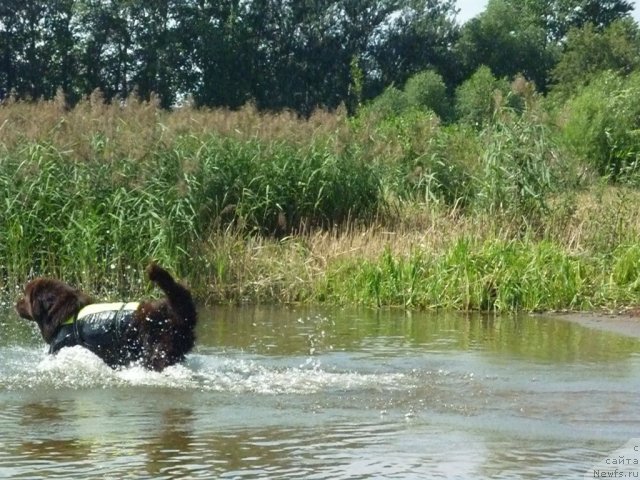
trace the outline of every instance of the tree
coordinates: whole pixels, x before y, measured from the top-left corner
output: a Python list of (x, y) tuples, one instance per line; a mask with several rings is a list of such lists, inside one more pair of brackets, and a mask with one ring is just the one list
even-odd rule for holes
[(486, 10), (463, 26), (461, 37), (455, 48), (466, 76), (483, 64), (489, 66), (496, 75), (511, 77), (520, 72), (528, 79), (534, 81), (539, 90), (547, 91), (550, 70), (554, 67), (570, 29), (578, 29), (588, 24), (592, 24), (595, 31), (601, 32), (616, 20), (627, 18), (634, 7), (631, 2), (623, 0), (502, 0), (489, 0)]
[(513, 77), (519, 73), (535, 83), (538, 88), (544, 91), (547, 85), (548, 70), (553, 66), (557, 53), (554, 45), (549, 42), (547, 32), (535, 10), (530, 8), (528, 2), (516, 2), (512, 0), (490, 0), (486, 10), (477, 17), (469, 21), (463, 28), (461, 37), (456, 46), (456, 51), (467, 75), (482, 65), (488, 66), (494, 74), (500, 77)]
[(640, 66), (640, 34), (637, 24), (630, 19), (615, 21), (603, 30), (599, 31), (596, 26), (590, 23), (580, 28), (573, 28), (568, 33), (564, 50), (557, 64), (551, 72), (554, 92), (560, 93), (565, 97), (575, 92), (578, 87), (585, 85), (598, 73), (609, 70), (626, 75)]
[(587, 24), (591, 24), (598, 30), (602, 30), (615, 21), (624, 18), (629, 18), (633, 8), (633, 2), (622, 0), (540, 0), (532, 3), (537, 5), (537, 13), (546, 20), (545, 24), (551, 38), (556, 41), (562, 41), (571, 28), (581, 28)]
[(334, 108), (345, 102), (353, 113), (353, 85), (359, 81), (360, 96), (368, 97), (372, 78), (371, 70), (378, 66), (372, 61), (370, 50), (378, 31), (382, 30), (390, 17), (398, 8), (399, 0), (328, 0), (322, 1), (291, 2), (288, 15), (280, 19), (275, 29), (280, 34), (272, 36), (281, 40), (272, 44), (272, 49), (276, 51), (266, 69), (273, 79), (272, 89), (261, 92), (261, 98), (271, 104), (278, 98), (280, 104), (306, 114), (318, 107)]
[(404, 84), (410, 76), (426, 69), (432, 69), (441, 74), (449, 85), (455, 83), (457, 66), (452, 62), (451, 47), (458, 38), (459, 28), (455, 21), (456, 9), (454, 0), (435, 1), (408, 0), (396, 4), (395, 8), (372, 34), (366, 53), (367, 58), (371, 58), (370, 75), (376, 79), (379, 86), (386, 86), (393, 84)]
[(73, 31), (72, 22), (74, 14), (74, 0), (49, 0), (46, 5), (40, 25), (43, 59), (45, 65), (41, 79), (41, 95), (46, 98), (50, 98), (54, 96), (59, 88), (68, 96), (73, 96), (74, 84), (77, 74), (77, 62), (75, 56), (75, 48), (76, 38)]
[(79, 94), (86, 95), (97, 89), (101, 91), (107, 101), (115, 97), (126, 98), (133, 89), (131, 78), (134, 60), (132, 56), (132, 43), (130, 25), (131, 20), (130, 11), (130, 2), (126, 0), (77, 0), (74, 28), (80, 32), (76, 45), (78, 58), (78, 77), (76, 82)]
[(171, 21), (174, 16), (175, 2), (168, 0), (138, 0), (131, 2), (129, 9), (129, 17), (128, 28), (130, 33), (132, 45), (131, 54), (136, 63), (132, 66), (130, 83), (135, 85), (136, 93), (141, 99), (149, 100), (152, 95), (157, 95), (163, 108), (168, 108), (174, 103), (176, 93), (175, 76), (172, 72), (179, 71), (177, 63), (179, 59), (171, 55), (173, 42)]
[(47, 66), (47, 58), (43, 48), (44, 42), (42, 26), (47, 8), (47, 2), (40, 0), (34, 0), (26, 2), (18, 0), (7, 0), (0, 3), (0, 40), (1, 58), (0, 79), (3, 96), (15, 91), (19, 96), (36, 99), (45, 94), (43, 79)]
[(106, 101), (126, 98), (134, 92), (145, 101), (156, 93), (163, 107), (170, 107), (184, 96), (192, 95), (198, 105), (236, 108), (250, 101), (262, 109), (292, 109), (306, 116), (318, 107), (334, 109), (344, 102), (352, 113), (359, 102), (370, 98), (391, 84), (402, 85), (412, 74), (432, 67), (449, 81), (456, 68), (450, 58), (450, 47), (458, 32), (454, 17), (454, 0), (145, 0), (4, 0), (0, 5), (0, 98), (13, 89), (21, 98), (52, 98), (60, 86), (72, 101), (99, 89)]

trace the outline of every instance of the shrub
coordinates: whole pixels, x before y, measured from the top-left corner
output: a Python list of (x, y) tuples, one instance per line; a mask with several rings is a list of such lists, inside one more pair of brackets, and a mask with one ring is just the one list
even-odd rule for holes
[(595, 169), (600, 175), (608, 177), (613, 180), (632, 179), (638, 172), (638, 158), (640, 154), (640, 74), (635, 73), (625, 79), (611, 72), (605, 72), (588, 85), (579, 91), (576, 96), (567, 102), (562, 113), (561, 137), (567, 146), (587, 164)]
[(491, 122), (503, 106), (516, 106), (520, 103), (511, 92), (509, 84), (505, 79), (497, 79), (488, 67), (482, 65), (474, 74), (456, 89), (456, 95), (455, 108), (458, 119), (463, 122), (480, 128)]
[(379, 118), (388, 118), (401, 114), (409, 108), (410, 104), (406, 94), (394, 86), (389, 86), (383, 93), (378, 96), (361, 111), (362, 115), (373, 115)]
[(603, 29), (597, 28), (593, 23), (588, 23), (580, 28), (572, 28), (568, 32), (562, 53), (557, 63), (550, 73), (554, 84), (552, 88), (553, 94), (565, 100), (579, 89), (603, 72), (609, 70), (625, 74), (637, 69), (639, 64), (638, 52), (638, 25), (630, 18), (613, 22)]
[(498, 81), (493, 75), (488, 67), (482, 65), (473, 75), (459, 86), (456, 90), (456, 100), (455, 104), (456, 114), (459, 119), (464, 122), (475, 126), (480, 127), (492, 119), (496, 111), (496, 100), (495, 96), (497, 91), (506, 93), (506, 89), (504, 85), (500, 85)]
[(426, 70), (415, 75), (409, 78), (405, 84), (404, 91), (409, 104), (416, 107), (433, 111), (443, 120), (448, 120), (451, 116), (452, 105), (448, 96), (446, 86), (441, 76), (433, 70)]
[(607, 176), (613, 180), (632, 179), (638, 172), (638, 158), (640, 154), (640, 73), (635, 73), (626, 78), (611, 72), (605, 72), (588, 85), (580, 90), (577, 95), (567, 102), (563, 113), (562, 138), (570, 149), (603, 176)]

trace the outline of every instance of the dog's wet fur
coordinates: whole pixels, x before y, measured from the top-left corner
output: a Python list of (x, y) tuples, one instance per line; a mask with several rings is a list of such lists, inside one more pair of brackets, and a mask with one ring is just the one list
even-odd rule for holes
[[(165, 298), (153, 301), (142, 301), (134, 312), (132, 320), (126, 329), (120, 341), (121, 358), (115, 362), (102, 358), (113, 367), (136, 361), (147, 369), (160, 371), (169, 366), (182, 361), (194, 345), (197, 317), (195, 305), (190, 292), (186, 287), (175, 281), (171, 274), (157, 264), (153, 263), (147, 267), (147, 277), (164, 292)], [(95, 303), (92, 298), (60, 280), (49, 278), (36, 278), (26, 285), (23, 297), (17, 301), (16, 309), (20, 317), (36, 322), (46, 343), (51, 345), (57, 333), (70, 318), (75, 318), (83, 307)], [(100, 351), (93, 352), (100, 356)]]

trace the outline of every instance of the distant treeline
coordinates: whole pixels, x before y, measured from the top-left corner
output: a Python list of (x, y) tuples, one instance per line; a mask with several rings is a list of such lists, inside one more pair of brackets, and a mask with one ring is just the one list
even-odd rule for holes
[(484, 13), (460, 26), (454, 0), (0, 0), (0, 98), (49, 99), (61, 91), (72, 105), (98, 88), (107, 100), (124, 99), (136, 94), (145, 101), (155, 95), (164, 108), (188, 100), (199, 106), (236, 108), (250, 102), (262, 110), (290, 109), (306, 116), (317, 108), (334, 109), (343, 103), (352, 114), (358, 106), (391, 86), (402, 88), (409, 77), (429, 69), (441, 76), (450, 94), (484, 64), (497, 77), (511, 79), (520, 73), (540, 90), (583, 82), (592, 70), (612, 69), (626, 73), (638, 64), (638, 27), (629, 16), (633, 2), (621, 0), (528, 0), (490, 0)]

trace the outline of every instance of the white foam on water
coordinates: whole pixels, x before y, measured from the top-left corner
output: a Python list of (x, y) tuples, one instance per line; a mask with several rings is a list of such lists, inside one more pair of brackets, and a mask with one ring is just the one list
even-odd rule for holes
[(164, 388), (213, 392), (250, 393), (274, 395), (283, 394), (309, 394), (322, 391), (407, 388), (408, 377), (401, 373), (367, 373), (337, 370), (324, 367), (316, 357), (296, 366), (276, 366), (269, 364), (269, 359), (228, 358), (212, 355), (190, 354), (184, 363), (171, 366), (160, 372), (150, 371), (137, 365), (114, 370), (109, 367), (98, 357), (82, 347), (63, 348), (56, 356), (47, 355), (45, 351), (20, 349), (2, 356), (14, 358), (11, 362), (0, 369), (0, 387), (12, 390), (43, 388), (68, 389), (97, 388), (142, 387)]
[(309, 394), (324, 390), (359, 390), (367, 388), (382, 388), (386, 389), (408, 385), (405, 374), (393, 373), (369, 374), (354, 372), (331, 371), (323, 367), (319, 360), (309, 361), (302, 365), (290, 367), (281, 367), (265, 366), (258, 360), (248, 360), (240, 359), (226, 360), (221, 364), (208, 365), (208, 358), (196, 359), (200, 366), (195, 370), (196, 374), (200, 379), (199, 384), (203, 390), (240, 393), (281, 394)]

